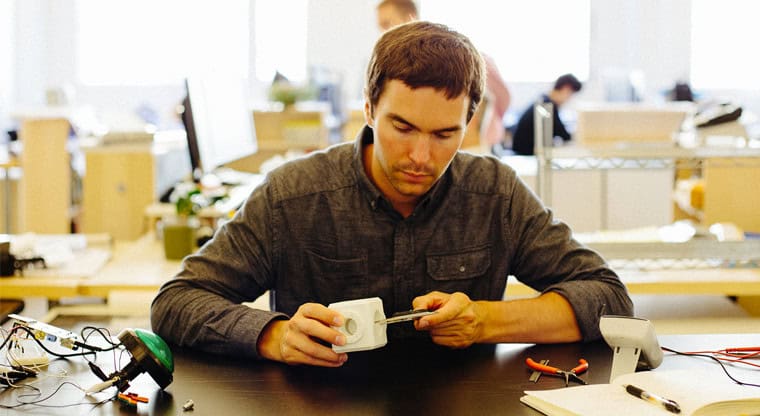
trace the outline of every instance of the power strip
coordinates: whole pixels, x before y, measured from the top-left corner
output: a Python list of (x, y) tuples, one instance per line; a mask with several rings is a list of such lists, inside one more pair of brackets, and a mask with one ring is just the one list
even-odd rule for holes
[(14, 326), (23, 326), (33, 333), (34, 337), (38, 339), (53, 342), (58, 341), (62, 347), (77, 350), (80, 344), (78, 335), (73, 332), (44, 323), (37, 320), (14, 314), (7, 315), (14, 320)]
[(49, 363), (49, 357), (46, 351), (41, 348), (34, 339), (28, 339), (20, 338), (13, 343), (13, 346), (9, 346), (6, 353), (9, 363), (13, 366), (20, 366), (26, 368), (37, 369), (46, 367)]

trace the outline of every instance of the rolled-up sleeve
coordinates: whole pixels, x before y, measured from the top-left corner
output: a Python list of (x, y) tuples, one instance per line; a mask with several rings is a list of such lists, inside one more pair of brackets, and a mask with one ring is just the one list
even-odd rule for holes
[(540, 292), (554, 291), (567, 299), (574, 311), (584, 342), (600, 339), (599, 320), (602, 314), (611, 314), (629, 316), (633, 314), (633, 305), (626, 288), (614, 271), (610, 269), (600, 255), (573, 239), (570, 227), (554, 218), (550, 209), (545, 208), (535, 195), (520, 181), (515, 181), (510, 197), (509, 209), (505, 218), (505, 227), (513, 242), (511, 273), (520, 281)]
[(195, 254), (184, 259), (181, 270), (175, 278), (163, 285), (151, 305), (151, 325), (156, 333), (173, 344), (219, 354), (233, 354), (258, 358), (257, 342), (264, 328), (273, 320), (288, 318), (284, 314), (251, 308), (241, 303), (253, 301), (273, 287), (276, 240), (275, 222), (270, 204), (270, 185), (266, 182), (253, 192), (244, 206), (231, 221), (220, 227), (212, 239)]

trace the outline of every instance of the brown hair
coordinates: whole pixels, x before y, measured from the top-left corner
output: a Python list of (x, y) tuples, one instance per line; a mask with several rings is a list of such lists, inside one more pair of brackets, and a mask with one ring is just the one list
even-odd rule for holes
[(384, 33), (376, 43), (368, 66), (365, 87), (365, 95), (373, 112), (383, 91), (386, 82), (392, 80), (400, 80), (410, 88), (431, 87), (439, 91), (444, 91), (447, 98), (452, 99), (464, 93), (468, 93), (470, 100), (467, 121), (471, 119), (482, 98), (485, 82), (485, 68), (483, 58), (467, 37), (440, 24), (420, 21), (400, 25)]
[(384, 0), (379, 2), (376, 8), (379, 9), (386, 6), (391, 6), (401, 15), (406, 16), (410, 16), (415, 19), (416, 19), (418, 15), (418, 11), (414, 1), (410, 0)]

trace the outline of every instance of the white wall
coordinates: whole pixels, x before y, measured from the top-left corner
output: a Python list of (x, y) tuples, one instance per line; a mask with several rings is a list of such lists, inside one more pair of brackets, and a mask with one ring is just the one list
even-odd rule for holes
[(6, 138), (3, 127), (8, 123), (5, 117), (9, 105), (15, 101), (13, 96), (14, 90), (14, 65), (15, 59), (7, 59), (7, 57), (13, 57), (15, 52), (15, 32), (13, 26), (13, 16), (15, 15), (14, 4), (13, 0), (0, 0), (0, 57), (4, 57), (0, 61), (0, 137), (0, 143)]
[[(0, 100), (7, 100), (18, 106), (42, 105), (46, 88), (69, 83), (77, 86), (76, 98), (80, 104), (89, 103), (101, 109), (113, 111), (130, 111), (144, 103), (150, 104), (163, 115), (170, 113), (183, 94), (181, 86), (135, 87), (131, 86), (85, 87), (77, 85), (76, 74), (74, 0), (0, 0), (3, 13), (0, 19), (0, 52), (14, 57), (13, 62), (0, 61)], [(690, 0), (591, 0), (591, 23), (590, 78), (578, 100), (603, 100), (603, 81), (606, 73), (640, 70), (645, 74), (647, 99), (662, 99), (661, 92), (673, 86), (676, 80), (688, 77), (690, 61)], [(359, 98), (366, 64), (378, 32), (374, 15), (376, 0), (311, 0), (308, 12), (308, 64), (325, 66), (340, 73), (344, 79), (345, 98)], [(518, 112), (534, 101), (537, 95), (549, 88), (549, 84), (521, 84), (507, 80), (513, 95), (512, 112)], [(737, 99), (756, 113), (760, 113), (760, 95), (755, 91), (708, 91), (707, 93)], [(266, 85), (253, 85), (252, 92), (255, 98), (263, 99)], [(255, 63), (253, 48), (248, 59), (252, 68)], [(1, 24), (10, 14), (13, 25)], [(2, 36), (10, 26), (14, 27), (9, 36)], [(509, 16), (504, 16), (505, 25), (509, 23)], [(0, 124), (4, 117), (0, 106)]]
[[(8, 53), (15, 58), (8, 62), (8, 73), (15, 76), (15, 83), (8, 82), (9, 100), (17, 109), (45, 105), (45, 89), (65, 85), (73, 85), (76, 91), (75, 98), (77, 104), (91, 104), (105, 114), (123, 111), (131, 111), (141, 105), (148, 104), (158, 110), (164, 118), (172, 117), (175, 105), (182, 99), (183, 89), (180, 85), (150, 86), (87, 86), (78, 83), (76, 61), (76, 13), (74, 1), (30, 0), (1, 0), (9, 10), (5, 16), (16, 24), (5, 26), (16, 38), (8, 37), (8, 50), (17, 45), (15, 53)], [(308, 47), (307, 64), (323, 66), (334, 70), (342, 76), (344, 81), (344, 95), (347, 100), (360, 98), (365, 66), (378, 33), (375, 22), (375, 0), (321, 0), (311, 2), (308, 13)], [(252, 75), (251, 92), (254, 100), (265, 100), (267, 84), (258, 83)], [(253, 75), (255, 62), (255, 35), (251, 30), (249, 63)], [(252, 7), (251, 24), (254, 20), (253, 12), (256, 8)]]
[[(652, 100), (662, 100), (661, 92), (672, 87), (676, 80), (688, 79), (690, 62), (690, 0), (659, 1), (655, 0), (591, 0), (590, 77), (576, 101), (586, 100), (595, 101), (604, 100), (604, 79), (610, 74), (626, 74), (638, 69), (645, 74), (646, 98)], [(513, 104), (509, 110), (520, 112), (535, 101), (537, 95), (549, 89), (552, 84), (521, 84), (509, 83), (513, 93)]]
[(44, 91), (48, 81), (48, 72), (49, 62), (47, 53), (49, 36), (46, 29), (51, 27), (49, 20), (49, 13), (48, 0), (31, 0), (29, 1), (15, 1), (15, 21), (13, 26), (15, 34), (14, 66), (13, 70), (14, 80), (14, 92), (15, 104), (23, 106), (30, 105), (38, 105), (44, 103)]
[(605, 70), (617, 70), (628, 72), (639, 69), (645, 74), (648, 93), (653, 95), (664, 89), (671, 88), (677, 79), (688, 78), (690, 61), (690, 0), (674, 0), (665, 2), (656, 0), (621, 0), (615, 1), (593, 0), (592, 5), (591, 55), (591, 73), (592, 91), (600, 95), (591, 98), (602, 98), (600, 89)]
[[(589, 63), (591, 73), (576, 101), (604, 101), (604, 79), (611, 74), (626, 74), (638, 70), (645, 74), (646, 98), (652, 100), (663, 100), (661, 92), (672, 87), (677, 79), (688, 79), (690, 60), (690, 0), (674, 0), (665, 2), (654, 0), (591, 0), (591, 17)], [(509, 116), (515, 117), (534, 102), (537, 96), (551, 88), (551, 83), (519, 83), (508, 79), (509, 67), (501, 68), (512, 93), (512, 103)], [(526, 42), (527, 37), (523, 39), (504, 39), (505, 42)], [(511, 16), (503, 15), (502, 22), (509, 24)], [(557, 40), (557, 47), (562, 48), (562, 38)]]
[(364, 80), (364, 73), (373, 46), (380, 33), (376, 26), (375, 10), (376, 0), (320, 0), (310, 2), (308, 17), (308, 48), (307, 61), (309, 65), (318, 65), (338, 70), (342, 74), (344, 83), (344, 92), (347, 98), (361, 98), (361, 92)]

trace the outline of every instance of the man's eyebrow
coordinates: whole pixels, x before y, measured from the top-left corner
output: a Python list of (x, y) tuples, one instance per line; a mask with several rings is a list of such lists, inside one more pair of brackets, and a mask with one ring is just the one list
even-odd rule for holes
[[(396, 121), (411, 127), (416, 130), (419, 130), (419, 128), (399, 115), (394, 113), (390, 113), (387, 117), (393, 121)], [(452, 126), (434, 130), (433, 133), (440, 133), (455, 132), (461, 130), (461, 126), (455, 125), (457, 126)]]
[(392, 121), (396, 121), (411, 127), (418, 130), (417, 126), (416, 126), (399, 115), (394, 113), (390, 113), (386, 116)]

